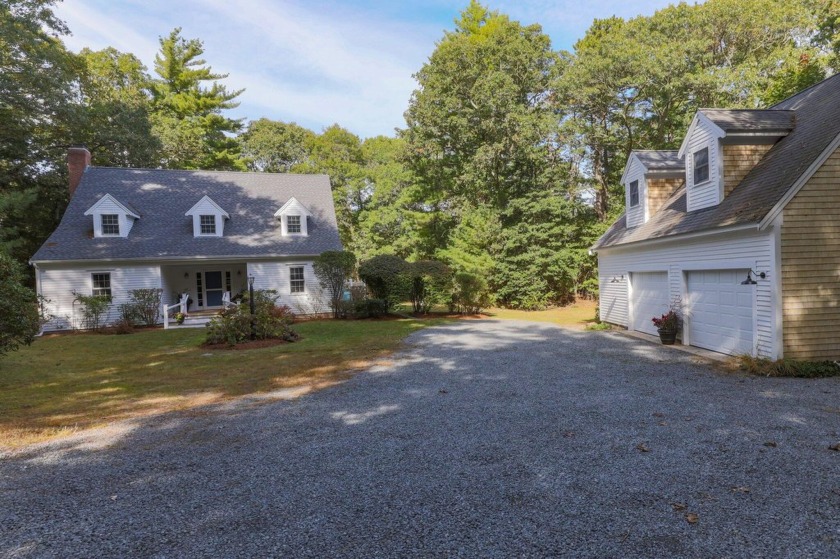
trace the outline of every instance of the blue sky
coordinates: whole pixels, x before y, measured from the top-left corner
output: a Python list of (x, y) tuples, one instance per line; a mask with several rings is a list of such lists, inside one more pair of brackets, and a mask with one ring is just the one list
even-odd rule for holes
[[(231, 74), (224, 82), (230, 89), (245, 88), (240, 107), (231, 112), (232, 116), (253, 119), (264, 117), (295, 122), (317, 131), (336, 122), (361, 136), (393, 135), (395, 128), (404, 126), (403, 114), (416, 83), (411, 76), (424, 64), (445, 29), (449, 29), (469, 0), (386, 1), (288, 0), (64, 0), (55, 11), (68, 25), (73, 35), (63, 40), (75, 52), (84, 47), (98, 49), (109, 46), (138, 55), (151, 70), (159, 36), (168, 34), (173, 27), (183, 27), (183, 36), (204, 41), (206, 59), (216, 72)], [(569, 0), (489, 0), (484, 3), (526, 24), (539, 23), (550, 36), (555, 49), (569, 49), (596, 17), (648, 15), (671, 2), (667, 0), (590, 0), (582, 3)]]

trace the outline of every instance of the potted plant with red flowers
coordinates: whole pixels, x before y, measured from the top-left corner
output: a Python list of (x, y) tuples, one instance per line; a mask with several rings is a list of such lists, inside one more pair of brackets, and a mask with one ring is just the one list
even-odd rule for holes
[(675, 299), (667, 312), (659, 317), (653, 317), (652, 321), (659, 334), (662, 344), (667, 345), (674, 345), (681, 324), (681, 317), (679, 301)]

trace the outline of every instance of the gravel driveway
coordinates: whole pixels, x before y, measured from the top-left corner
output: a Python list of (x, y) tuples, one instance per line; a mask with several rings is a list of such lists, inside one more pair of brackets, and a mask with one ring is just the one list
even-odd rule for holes
[(417, 332), (395, 358), (342, 384), (295, 399), (258, 404), (248, 401), (187, 414), (175, 414), (103, 432), (95, 442), (62, 442), (0, 460), (0, 557), (541, 557), (840, 557), (840, 453), (827, 448), (840, 440), (840, 380), (764, 379), (721, 373), (685, 354), (613, 333), (576, 332), (547, 325), (512, 321), (462, 321)]

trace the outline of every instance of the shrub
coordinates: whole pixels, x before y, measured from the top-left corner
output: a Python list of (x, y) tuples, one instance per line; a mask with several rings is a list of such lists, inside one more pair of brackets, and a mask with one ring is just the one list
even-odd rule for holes
[(458, 312), (465, 314), (476, 314), (489, 305), (489, 297), (486, 281), (479, 275), (467, 273), (458, 273), (454, 275), (455, 288), (452, 298), (452, 303), (451, 307)]
[(342, 298), (345, 284), (355, 270), (356, 258), (353, 253), (345, 251), (326, 251), (316, 258), (313, 263), (313, 270), (321, 286), (329, 294), (330, 305), (334, 318), (340, 318), (342, 309)]
[(134, 333), (134, 324), (132, 321), (122, 318), (113, 325), (113, 333), (119, 335), (124, 335)]
[(23, 285), (23, 272), (19, 264), (7, 255), (0, 253), (0, 314), (0, 355), (16, 350), (22, 345), (30, 345), (38, 332), (42, 323), (42, 315), (39, 311), (39, 300), (33, 290)]
[(388, 313), (388, 306), (386, 301), (381, 299), (374, 299), (368, 298), (354, 303), (354, 314), (356, 318), (378, 318)]
[(451, 294), (452, 273), (448, 266), (441, 262), (430, 260), (421, 260), (408, 265), (408, 272), (411, 278), (410, 297), (414, 313), (428, 313), (434, 305), (444, 303), (447, 296)]
[(73, 291), (75, 297), (74, 301), (80, 304), (82, 309), (82, 318), (83, 328), (97, 331), (101, 329), (103, 319), (107, 314), (112, 300), (110, 296), (100, 295), (86, 295)]
[(130, 291), (130, 305), (132, 305), (134, 310), (134, 320), (146, 325), (151, 326), (158, 324), (160, 319), (161, 305), (162, 289), (149, 288), (151, 289), (137, 289)]
[(410, 278), (408, 272), (409, 264), (404, 260), (394, 255), (379, 255), (361, 263), (359, 270), (359, 276), (364, 281), (374, 298), (385, 301), (386, 311), (390, 311), (395, 305), (409, 296), (410, 292)]
[(139, 316), (136, 308), (134, 304), (128, 303), (124, 303), (119, 306), (120, 318), (120, 322), (128, 324), (132, 326), (138, 322)]
[[(255, 335), (257, 339), (282, 339), (288, 341), (298, 340), (298, 334), (292, 330), (291, 326), (294, 321), (294, 315), (289, 307), (275, 305), (278, 297), (276, 290), (256, 290), (254, 294), (255, 313), (253, 318)], [(223, 310), (207, 324), (206, 339), (207, 344), (226, 344), (232, 346), (250, 339), (251, 335), (251, 316), (249, 298), (247, 294), (242, 299), (241, 303)]]

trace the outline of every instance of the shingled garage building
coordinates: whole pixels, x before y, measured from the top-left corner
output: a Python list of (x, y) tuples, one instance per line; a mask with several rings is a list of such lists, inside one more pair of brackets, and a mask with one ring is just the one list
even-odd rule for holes
[(677, 300), (684, 312), (683, 343), (727, 354), (746, 354), (814, 360), (840, 358), (840, 76), (834, 76), (766, 110), (702, 109), (695, 115), (679, 151), (632, 152), (623, 177), (627, 210), (593, 247), (599, 259), (600, 309), (602, 320), (643, 332), (656, 333), (650, 318), (664, 313)]
[(324, 175), (312, 175), (137, 169), (90, 167), (90, 154), (85, 148), (71, 148), (68, 157), (71, 199), (59, 225), (30, 261), (36, 268), (37, 292), (47, 299), (47, 311), (55, 317), (45, 329), (66, 329), (82, 327), (82, 315), (75, 293), (110, 295), (112, 300), (106, 323), (119, 319), (119, 305), (128, 301), (132, 289), (160, 287), (165, 304), (175, 304), (185, 292), (191, 301), (189, 311), (212, 311), (221, 309), (230, 296), (247, 288), (249, 276), (254, 278), (254, 288), (278, 290), (280, 304), (286, 304), (301, 314), (327, 311), (323, 294), (311, 268), (314, 257), (327, 250), (341, 250), (329, 178)]

